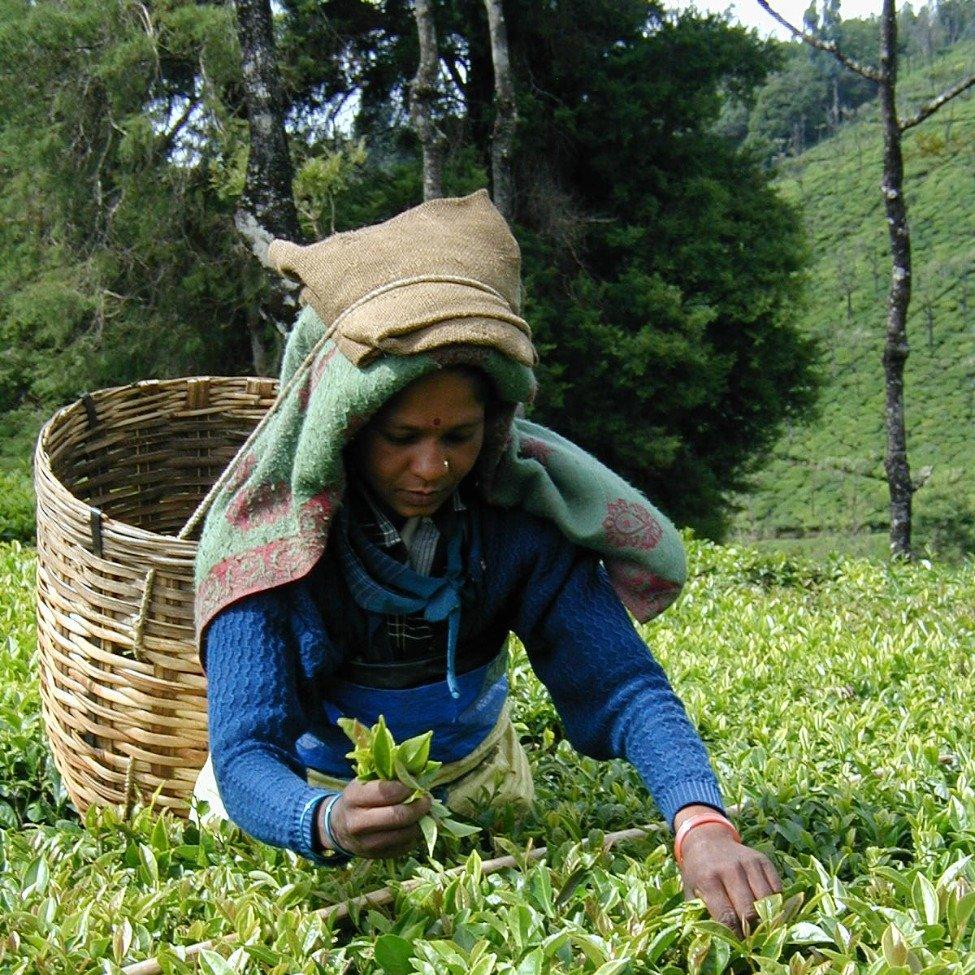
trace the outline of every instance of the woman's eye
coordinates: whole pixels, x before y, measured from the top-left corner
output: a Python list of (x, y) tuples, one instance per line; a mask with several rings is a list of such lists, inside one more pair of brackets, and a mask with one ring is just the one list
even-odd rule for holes
[(400, 434), (384, 433), (383, 435), (386, 440), (390, 443), (397, 446), (411, 444), (415, 438), (412, 434)]
[(461, 434), (449, 434), (445, 439), (447, 443), (458, 445), (468, 442), (475, 436), (471, 433), (465, 433)]

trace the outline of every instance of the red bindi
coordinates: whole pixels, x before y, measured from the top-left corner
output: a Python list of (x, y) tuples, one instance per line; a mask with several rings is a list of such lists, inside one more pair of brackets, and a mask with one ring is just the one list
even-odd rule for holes
[(438, 418), (434, 418), (433, 423), (434, 427), (439, 427), (441, 424), (441, 420)]

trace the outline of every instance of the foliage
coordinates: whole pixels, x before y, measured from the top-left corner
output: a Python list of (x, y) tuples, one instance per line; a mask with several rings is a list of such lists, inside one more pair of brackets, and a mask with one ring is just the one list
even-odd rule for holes
[[(975, 972), (975, 770), (969, 725), (975, 674), (972, 667), (974, 562), (957, 568), (833, 558), (826, 564), (691, 541), (691, 578), (683, 598), (658, 621), (640, 630), (666, 668), (707, 742), (729, 802), (744, 802), (738, 821), (746, 841), (768, 851), (784, 873), (785, 894), (762, 903), (762, 923), (742, 942), (705, 918), (699, 902), (684, 903), (675, 866), (636, 773), (622, 762), (598, 763), (571, 751), (546, 694), (516, 647), (511, 675), (516, 719), (539, 789), (536, 816), (512, 827), (502, 814), (484, 816), (486, 829), (443, 864), (360, 862), (345, 870), (320, 869), (293, 854), (257, 843), (225, 821), (205, 830), (140, 805), (128, 822), (117, 809), (91, 809), (82, 824), (59, 797), (42, 738), (35, 673), (31, 600), (34, 556), (14, 545), (3, 549), (0, 605), (10, 634), (0, 675), (0, 756), (17, 766), (1, 778), (24, 783), (0, 838), (0, 969), (13, 975), (108, 972), (162, 951), (166, 973), (195, 972), (175, 947), (234, 932), (237, 945), (212, 947), (199, 967), (203, 972), (330, 973), (612, 973), (718, 974), (753, 971), (778, 975)], [(363, 908), (341, 925), (312, 915), (318, 909), (408, 876), (420, 882), (415, 889), (398, 888), (390, 908)], [(602, 833), (649, 822), (649, 838), (603, 853)], [(484, 857), (513, 852), (519, 866), (485, 876)], [(524, 856), (530, 842), (550, 851), (538, 864)]]
[(8, 471), (0, 470), (0, 542), (18, 541), (29, 543), (34, 542), (36, 522), (34, 494), (28, 471), (22, 469)]
[(975, 494), (967, 471), (960, 469), (948, 469), (930, 486), (926, 486), (922, 495), (917, 522), (918, 534), (934, 554), (956, 558), (968, 553), (975, 553)]
[[(876, 84), (842, 67), (832, 55), (792, 39), (778, 43), (778, 52), (784, 63), (754, 94), (754, 98), (734, 103), (725, 111), (725, 129), (771, 165), (784, 156), (796, 156), (832, 134), (843, 121), (855, 118), (862, 107), (876, 99)], [(940, 0), (915, 7), (909, 3), (897, 4), (898, 55), (902, 71), (931, 65), (932, 59), (961, 41), (975, 37), (975, 2), (971, 0)], [(844, 54), (863, 64), (879, 66), (880, 17), (842, 19), (840, 0), (812, 0), (801, 24), (796, 24), (822, 40), (834, 42)]]
[[(664, 15), (659, 5), (638, 0), (521, 0), (505, 9), (521, 120), (514, 159), (518, 192), (515, 232), (523, 247), (528, 314), (543, 352), (542, 395), (535, 412), (650, 492), (673, 517), (716, 536), (723, 530), (726, 494), (787, 419), (800, 415), (813, 398), (812, 348), (792, 327), (804, 256), (797, 213), (774, 194), (757, 163), (713, 130), (725, 96), (747, 99), (774, 64), (774, 47), (713, 17)], [(248, 140), (231, 6), (176, 0), (157, 4), (0, 0), (0, 342), (0, 411), (53, 408), (91, 388), (158, 376), (249, 371), (268, 337), (257, 320), (265, 278), (234, 234), (231, 218), (246, 166)], [(418, 147), (403, 102), (416, 65), (416, 26), (404, 0), (324, 2), (291, 0), (276, 7), (279, 56), (288, 98), (297, 203), (309, 238), (383, 219), (421, 200)], [(435, 111), (450, 143), (444, 192), (462, 194), (487, 184), (494, 109), (493, 74), (483, 4), (460, 0), (437, 4), (445, 85)]]
[(16, 828), (31, 823), (51, 823), (67, 812), (64, 790), (43, 736), (35, 654), (36, 634), (34, 617), (35, 557), (33, 550), (23, 548), (17, 541), (0, 546), (0, 631), (4, 635), (0, 650), (0, 806), (0, 828)]
[[(743, 143), (769, 166), (784, 155), (796, 156), (836, 130), (841, 121), (854, 116), (860, 107), (876, 97), (876, 86), (871, 82), (841, 68), (831, 55), (808, 47), (801, 42), (783, 43), (781, 49), (786, 64), (757, 91), (750, 113)], [(822, 30), (813, 30), (814, 34), (836, 42), (847, 55), (866, 64), (875, 64), (879, 25), (865, 21), (843, 21), (830, 37), (825, 37)]]
[(148, 6), (128, 0), (103, 3), (0, 0), (0, 335), (5, 353), (0, 365), (0, 411), (24, 405), (59, 405), (90, 389), (150, 377), (225, 371), (229, 362), (247, 363), (243, 311), (259, 297), (260, 287), (234, 239), (228, 206), (216, 188), (227, 120), (220, 98), (233, 89), (238, 69), (230, 7), (171, 0)]
[[(734, 531), (747, 537), (814, 536), (824, 532), (862, 533), (886, 529), (888, 497), (883, 467), (884, 378), (881, 362), (885, 323), (885, 302), (891, 270), (888, 237), (879, 185), (882, 164), (877, 112), (873, 108), (829, 140), (781, 167), (780, 190), (803, 210), (814, 255), (807, 303), (800, 320), (801, 331), (818, 340), (824, 351), (820, 417), (815, 425), (791, 424), (755, 481), (755, 493), (742, 497)], [(914, 255), (913, 294), (908, 327), (911, 353), (906, 365), (905, 394), (909, 457), (914, 478), (930, 475), (914, 497), (917, 546), (945, 556), (971, 550), (972, 500), (960, 474), (975, 465), (975, 355), (970, 324), (975, 298), (975, 259), (963, 231), (970, 221), (967, 204), (975, 129), (972, 95), (962, 95), (936, 116), (905, 134), (905, 184)], [(972, 69), (975, 41), (965, 41), (927, 68), (903, 74), (899, 85), (903, 116)]]
[[(535, 73), (536, 84), (546, 92), (559, 91), (559, 108), (554, 112), (540, 95), (526, 95), (520, 108), (524, 119), (523, 151), (535, 176), (524, 178), (538, 198), (523, 235), (529, 313), (543, 356), (537, 414), (646, 491), (677, 521), (716, 538), (724, 530), (725, 498), (754, 458), (763, 454), (785, 420), (806, 414), (815, 396), (814, 346), (794, 330), (792, 320), (801, 302), (805, 251), (797, 213), (773, 193), (752, 159), (712, 131), (726, 90), (742, 94), (756, 87), (772, 63), (769, 48), (742, 29), (724, 27), (717, 18), (684, 17), (660, 20), (652, 31), (625, 35), (604, 54), (580, 41), (555, 48), (548, 70)], [(569, 57), (592, 65), (567, 84)]]

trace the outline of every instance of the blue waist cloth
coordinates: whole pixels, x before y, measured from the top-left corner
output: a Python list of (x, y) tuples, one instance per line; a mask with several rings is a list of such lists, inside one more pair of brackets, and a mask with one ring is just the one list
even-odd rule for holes
[(337, 679), (330, 681), (324, 708), (327, 725), (316, 734), (304, 733), (296, 743), (297, 756), (307, 767), (341, 778), (351, 778), (352, 768), (346, 756), (353, 744), (337, 725), (338, 717), (354, 717), (370, 727), (383, 715), (395, 740), (399, 742), (434, 729), (430, 759), (445, 763), (457, 761), (469, 755), (487, 736), (497, 722), (508, 695), (506, 647), (491, 661), (456, 678), (458, 697), (454, 697), (446, 680), (407, 689), (372, 688)]

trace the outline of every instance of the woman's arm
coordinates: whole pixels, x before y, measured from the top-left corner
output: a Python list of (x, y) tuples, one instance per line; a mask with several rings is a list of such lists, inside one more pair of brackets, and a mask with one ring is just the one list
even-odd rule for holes
[(333, 793), (307, 786), (294, 744), (304, 730), (296, 683), (296, 663), (289, 639), (288, 602), (277, 589), (251, 595), (221, 612), (211, 623), (206, 634), (206, 662), (210, 748), (219, 792), (230, 818), (249, 834), (268, 844), (289, 848), (304, 856), (322, 863), (315, 831), (316, 814), (322, 799)]
[(636, 767), (669, 825), (680, 808), (696, 802), (722, 809), (722, 799), (703, 744), (661, 668), (639, 636), (596, 557), (575, 547), (544, 525), (536, 547), (537, 557), (524, 587), (521, 606), (513, 628), (525, 643), (533, 669), (549, 690), (573, 747), (597, 759), (624, 757)]
[[(532, 666), (551, 694), (572, 745), (595, 758), (625, 757), (636, 766), (666, 821), (675, 829), (699, 814), (723, 810), (722, 800), (705, 748), (662, 669), (641, 640), (597, 559), (551, 536), (541, 548), (526, 587), (514, 631), (524, 640)], [(733, 832), (720, 823), (700, 822), (684, 836), (681, 870), (687, 897), (701, 896), (712, 916), (740, 932), (743, 922), (755, 920), (754, 901), (781, 888), (774, 866), (765, 856), (739, 843)]]

